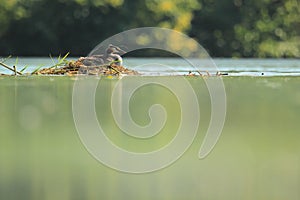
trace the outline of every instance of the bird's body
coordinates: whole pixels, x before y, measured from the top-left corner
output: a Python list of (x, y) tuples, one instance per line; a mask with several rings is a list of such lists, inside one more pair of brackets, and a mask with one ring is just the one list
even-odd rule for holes
[(122, 65), (123, 58), (119, 55), (125, 53), (127, 53), (118, 47), (111, 44), (110, 44), (106, 50), (105, 54), (102, 54), (94, 55), (82, 58), (81, 62), (86, 66), (97, 66), (113, 63), (117, 65)]

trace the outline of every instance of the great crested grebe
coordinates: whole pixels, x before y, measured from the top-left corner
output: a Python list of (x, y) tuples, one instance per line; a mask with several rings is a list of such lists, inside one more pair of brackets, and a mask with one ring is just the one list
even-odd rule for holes
[(82, 58), (81, 61), (85, 66), (97, 66), (106, 64), (113, 63), (117, 65), (121, 65), (123, 64), (123, 60), (120, 54), (122, 54), (126, 53), (125, 51), (118, 47), (111, 44), (110, 43), (107, 49), (106, 48), (105, 54), (94, 55)]

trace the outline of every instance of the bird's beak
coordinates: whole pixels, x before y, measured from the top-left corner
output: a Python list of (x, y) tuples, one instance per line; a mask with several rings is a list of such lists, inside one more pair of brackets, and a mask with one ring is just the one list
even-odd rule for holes
[(116, 53), (117, 53), (123, 54), (128, 53), (120, 48), (120, 47), (110, 44), (109, 47), (113, 47), (114, 48)]
[(120, 48), (119, 48), (117, 49), (119, 53), (123, 54), (128, 53)]

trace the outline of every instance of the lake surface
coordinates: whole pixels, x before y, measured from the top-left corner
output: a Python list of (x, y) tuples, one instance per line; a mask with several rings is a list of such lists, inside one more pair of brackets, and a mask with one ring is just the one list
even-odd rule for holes
[[(299, 60), (240, 60), (216, 59), (215, 62), (220, 70), (231, 75), (222, 77), (226, 93), (226, 119), (220, 138), (210, 154), (202, 160), (197, 157), (211, 120), (211, 96), (206, 83), (220, 77), (184, 77), (193, 90), (198, 101), (198, 108), (194, 107), (188, 108), (200, 111), (199, 126), (193, 143), (176, 162), (160, 170), (149, 173), (135, 174), (120, 172), (101, 163), (89, 152), (82, 142), (73, 119), (72, 98), (76, 81), (74, 77), (45, 76), (13, 77), (0, 77), (0, 199), (229, 199), (284, 199), (295, 200), (300, 198), (300, 136), (299, 131), (300, 111), (300, 78), (297, 74), (300, 70)], [(136, 84), (149, 79), (151, 84), (143, 85), (132, 95), (128, 106), (132, 119), (142, 127), (151, 122), (148, 111), (152, 105), (161, 104), (167, 114), (167, 119), (159, 134), (147, 139), (143, 139), (129, 136), (117, 126), (112, 112), (111, 103), (113, 90), (120, 80), (107, 78), (89, 77), (86, 81), (96, 81), (98, 85), (95, 91), (95, 112), (99, 122), (107, 137), (116, 145), (128, 151), (141, 153), (154, 151), (165, 146), (174, 138), (182, 120), (181, 115), (184, 111), (180, 109), (181, 103), (174, 92), (165, 87), (154, 82), (174, 83), (180, 91), (187, 89), (180, 82), (183, 77), (171, 76), (156, 76), (152, 77), (123, 77)], [(135, 66), (146, 63), (157, 63), (174, 66), (181, 74), (190, 71), (188, 64), (182, 64), (178, 59), (127, 59), (125, 66)], [(25, 64), (36, 66), (42, 64), (51, 65), (51, 59), (19, 59), (19, 66)], [(150, 70), (145, 67), (143, 72), (150, 75), (177, 74), (172, 70)], [(123, 85), (121, 92), (125, 94), (130, 89)], [(194, 113), (190, 112), (189, 120), (192, 126)], [(110, 154), (113, 159), (118, 155)]]
[[(224, 73), (228, 73), (229, 76), (300, 76), (300, 59), (224, 59), (216, 58), (209, 61), (214, 63), (219, 71)], [(200, 60), (199, 65), (194, 67), (184, 59), (176, 58), (124, 58), (124, 65), (129, 68), (136, 69), (142, 73), (143, 75), (150, 76), (187, 74), (190, 71), (195, 72), (195, 67), (205, 74), (205, 71), (216, 71), (210, 67), (204, 66)], [(21, 70), (24, 66), (28, 66), (26, 71), (29, 72), (33, 71), (37, 67), (49, 67), (53, 65), (56, 61), (54, 58), (53, 62), (50, 58), (19, 58), (17, 66), (21, 66), (17, 69)], [(10, 66), (15, 65), (15, 58), (10, 58), (6, 63), (10, 65)], [(0, 73), (9, 72), (4, 68), (0, 68)], [(75, 60), (78, 58), (69, 58), (69, 60)], [(173, 68), (171, 70), (168, 66)]]

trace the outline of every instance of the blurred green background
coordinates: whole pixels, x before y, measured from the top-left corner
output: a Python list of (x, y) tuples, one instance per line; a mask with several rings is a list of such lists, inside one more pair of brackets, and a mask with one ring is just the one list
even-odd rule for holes
[(132, 1), (126, 0), (0, 0), (0, 55), (31, 56), (46, 56), (50, 53), (56, 55), (71, 52), (71, 56), (86, 55), (93, 48), (103, 40), (121, 31), (144, 26), (154, 26), (170, 28), (183, 32), (196, 39), (207, 50), (211, 56), (220, 57), (300, 57), (300, 7), (299, 0), (166, 0), (153, 0), (149, 1), (139, 0)]
[[(300, 77), (223, 77), (227, 93), (227, 115), (225, 125), (218, 143), (208, 157), (199, 161), (197, 156), (210, 121), (210, 96), (203, 79), (192, 77), (187, 78), (198, 99), (201, 114), (198, 132), (194, 142), (178, 161), (162, 170), (146, 174), (128, 174), (113, 170), (94, 159), (81, 142), (75, 127), (72, 115), (72, 90), (74, 83), (73, 77), (46, 77), (21, 77), (17, 78), (5, 77), (0, 78), (0, 110), (1, 120), (0, 143), (0, 199), (7, 200), (54, 200), (111, 199), (150, 200), (156, 199), (171, 200), (193, 199), (226, 200), (240, 199), (245, 200), (300, 200), (300, 136), (299, 132), (300, 94), (299, 85)], [(101, 78), (97, 88), (95, 106), (99, 122), (108, 137), (117, 145), (130, 151), (139, 152), (155, 149), (162, 144), (167, 144), (174, 133), (174, 124), (179, 124), (180, 116), (180, 106), (170, 91), (154, 84), (139, 88), (136, 94), (132, 96), (131, 106), (133, 119), (139, 124), (149, 123), (148, 113), (149, 105), (159, 102), (166, 110), (168, 116), (165, 128), (156, 136), (146, 140), (127, 137), (115, 124), (110, 108), (111, 93), (118, 80)], [(157, 80), (168, 80), (176, 83), (181, 77), (156, 77)], [(140, 77), (127, 77), (134, 80)]]

